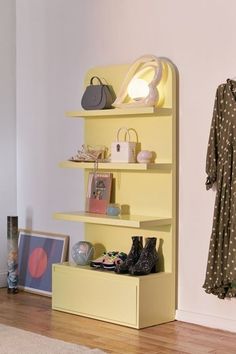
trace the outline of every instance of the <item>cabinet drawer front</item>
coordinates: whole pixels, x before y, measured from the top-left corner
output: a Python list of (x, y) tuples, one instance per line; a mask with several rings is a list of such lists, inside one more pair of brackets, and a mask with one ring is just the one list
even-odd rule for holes
[(59, 267), (55, 267), (53, 273), (53, 290), (52, 294), (53, 308), (103, 320), (134, 326), (137, 324), (137, 283), (131, 281), (125, 277), (114, 274), (107, 274), (107, 272), (102, 273), (95, 270), (85, 271), (78, 269), (74, 269)]

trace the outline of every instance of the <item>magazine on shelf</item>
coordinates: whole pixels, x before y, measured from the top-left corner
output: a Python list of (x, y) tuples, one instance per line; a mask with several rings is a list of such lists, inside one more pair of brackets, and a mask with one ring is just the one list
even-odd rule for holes
[(112, 179), (112, 173), (98, 173), (90, 172), (88, 176), (88, 182), (86, 200), (86, 212), (105, 214), (106, 214), (106, 210), (108, 205), (110, 202), (111, 193)]

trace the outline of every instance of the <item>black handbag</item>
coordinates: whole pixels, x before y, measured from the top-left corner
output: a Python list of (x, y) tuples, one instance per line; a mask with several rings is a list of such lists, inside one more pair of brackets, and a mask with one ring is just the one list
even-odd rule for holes
[[(114, 108), (111, 106), (115, 99), (115, 95), (113, 89), (110, 85), (103, 84), (99, 77), (95, 76), (93, 76), (90, 81), (90, 85), (86, 87), (85, 91), (82, 97), (81, 104), (84, 110), (98, 110)], [(99, 83), (98, 85), (94, 85), (93, 82), (94, 79), (97, 79)]]

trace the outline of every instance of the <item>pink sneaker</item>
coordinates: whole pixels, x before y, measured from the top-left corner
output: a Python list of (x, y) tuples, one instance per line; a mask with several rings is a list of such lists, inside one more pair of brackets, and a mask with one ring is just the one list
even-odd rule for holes
[(106, 254), (108, 253), (104, 252), (101, 256), (96, 259), (91, 261), (90, 264), (91, 267), (97, 268), (101, 268), (104, 260), (105, 260)]
[(126, 258), (127, 258), (127, 254), (123, 252), (113, 251), (109, 252), (104, 252), (101, 256), (94, 260), (90, 262), (90, 266), (96, 268), (102, 268), (110, 270), (114, 270), (116, 267), (116, 265), (123, 263)]
[(124, 260), (128, 257), (126, 256), (128, 255), (123, 252), (108, 252), (108, 253), (104, 260), (103, 261), (102, 266), (104, 269), (113, 270), (117, 267), (115, 266), (118, 265), (124, 262)]

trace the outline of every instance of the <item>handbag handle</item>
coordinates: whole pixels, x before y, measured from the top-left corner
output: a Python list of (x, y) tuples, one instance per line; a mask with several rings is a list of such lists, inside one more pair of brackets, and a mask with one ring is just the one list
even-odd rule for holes
[(130, 136), (129, 129), (126, 128), (126, 127), (122, 127), (118, 129), (117, 134), (117, 140), (119, 143), (120, 139), (119, 141), (120, 133), (122, 130), (125, 130), (126, 134), (125, 132), (125, 140), (123, 141), (126, 141), (126, 137), (128, 134), (128, 138), (129, 140), (128, 141), (130, 142)]
[(101, 80), (98, 76), (93, 76), (90, 80), (90, 85), (93, 85), (93, 80), (96, 79), (97, 79), (100, 85), (104, 85)]

